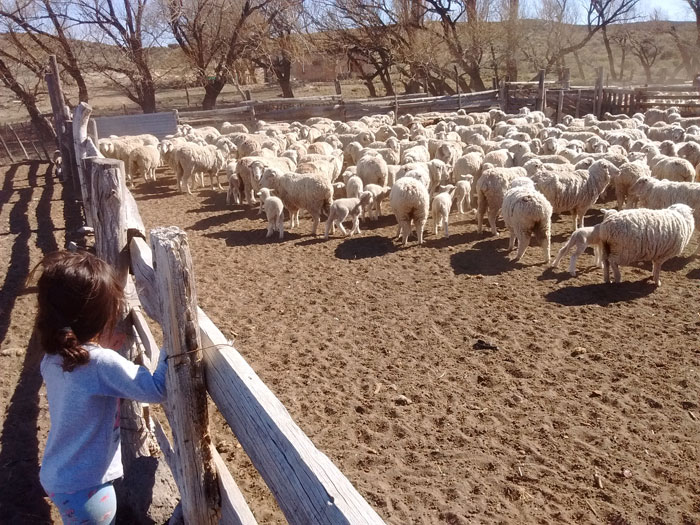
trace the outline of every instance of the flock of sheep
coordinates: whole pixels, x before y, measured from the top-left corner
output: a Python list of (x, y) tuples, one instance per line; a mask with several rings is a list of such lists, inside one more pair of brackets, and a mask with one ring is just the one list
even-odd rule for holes
[[(322, 215), (326, 215), (325, 238), (338, 227), (347, 236), (343, 222), (353, 222), (349, 234), (359, 233), (360, 217), (378, 218), (386, 198), (398, 222), (398, 234), (405, 245), (414, 230), (420, 244), (431, 211), (436, 235), (440, 227), (449, 236), (449, 216), (454, 202), (462, 215), (476, 204), (477, 231), (481, 233), (485, 214), (493, 234), (498, 236), (497, 219), (500, 213), (510, 234), (510, 251), (517, 245), (515, 260), (520, 260), (533, 237), (543, 249), (545, 262), (550, 265), (551, 216), (568, 211), (573, 217), (573, 233), (551, 264), (555, 266), (573, 248), (569, 271), (575, 276), (576, 258), (589, 246), (593, 247), (607, 283), (611, 267), (616, 282), (620, 281), (619, 266), (651, 260), (654, 282), (659, 286), (659, 269), (665, 261), (683, 252), (700, 217), (700, 184), (693, 182), (700, 167), (700, 118), (683, 118), (675, 108), (664, 110), (653, 109), (631, 116), (605, 114), (602, 121), (590, 114), (580, 119), (567, 116), (556, 126), (543, 113), (523, 108), (518, 114), (507, 114), (500, 110), (467, 114), (463, 112), (417, 116), (401, 115), (395, 123), (393, 114), (370, 116), (346, 123), (319, 117), (300, 123), (269, 123), (258, 121), (252, 131), (244, 125), (224, 123), (221, 128), (180, 125), (176, 134), (161, 141), (150, 135), (100, 139), (98, 146), (102, 155), (124, 160), (128, 182), (140, 175), (154, 181), (157, 167), (165, 163), (176, 175), (178, 189), (190, 193), (194, 183), (203, 186), (208, 173), (212, 187), (222, 188), (218, 174), (225, 171), (228, 181), (227, 204), (259, 204), (268, 221), (268, 238), (275, 232), (283, 239), (285, 207), (292, 227), (299, 224), (299, 210), (306, 210), (312, 217), (312, 234), (316, 234)], [(615, 196), (618, 210), (604, 210), (603, 221), (594, 227), (584, 227), (584, 215), (598, 201)]]

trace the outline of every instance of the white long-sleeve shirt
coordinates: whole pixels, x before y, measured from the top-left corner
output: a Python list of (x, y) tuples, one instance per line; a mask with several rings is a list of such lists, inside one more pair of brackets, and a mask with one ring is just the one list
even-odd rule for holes
[(40, 472), (40, 482), (48, 494), (74, 492), (120, 478), (124, 474), (121, 459), (119, 417), (119, 399), (124, 398), (143, 402), (160, 403), (164, 401), (166, 394), (165, 384), (167, 363), (163, 358), (152, 376), (146, 367), (136, 365), (112, 350), (90, 343), (83, 346), (89, 351), (90, 359), (87, 364), (78, 366), (71, 372), (62, 371), (62, 356), (46, 354), (41, 363), (41, 373), (46, 385), (51, 424)]

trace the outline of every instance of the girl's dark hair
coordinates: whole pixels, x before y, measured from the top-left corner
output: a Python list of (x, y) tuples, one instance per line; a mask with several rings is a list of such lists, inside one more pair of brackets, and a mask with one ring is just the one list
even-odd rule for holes
[(62, 369), (70, 372), (77, 366), (85, 364), (89, 361), (89, 354), (83, 345), (105, 331), (113, 330), (123, 303), (123, 291), (109, 265), (89, 252), (79, 252), (59, 251), (45, 257), (40, 264), (43, 269), (37, 284), (38, 290), (38, 311), (35, 327), (38, 331), (42, 347), (46, 353), (63, 356)]

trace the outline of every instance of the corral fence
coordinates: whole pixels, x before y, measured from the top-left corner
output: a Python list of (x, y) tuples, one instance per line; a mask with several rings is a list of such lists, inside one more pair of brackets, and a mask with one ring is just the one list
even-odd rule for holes
[(164, 347), (168, 355), (168, 399), (164, 407), (172, 436), (168, 434), (154, 412), (136, 402), (122, 403), (121, 414), (123, 453), (125, 458), (151, 455), (159, 448), (179, 490), (184, 521), (188, 524), (230, 523), (250, 525), (257, 522), (228, 468), (213, 445), (208, 426), (207, 395), (211, 398), (274, 496), (288, 523), (301, 525), (324, 524), (380, 524), (384, 522), (327, 456), (317, 449), (280, 402), (198, 305), (195, 277), (186, 233), (177, 227), (154, 228), (147, 233), (134, 199), (125, 184), (124, 167), (120, 160), (101, 158), (88, 133), (91, 108), (82, 102), (73, 115), (73, 132), (78, 177), (87, 226), (94, 228), (96, 254), (113, 266), (124, 287), (128, 307), (122, 316), (121, 327), (128, 337), (120, 353), (154, 370), (159, 360), (159, 350), (145, 316), (150, 317), (162, 330)]
[(52, 161), (53, 153), (56, 148), (56, 143), (47, 143), (41, 136), (31, 122), (19, 122), (21, 123), (7, 124), (0, 126), (0, 165), (8, 165), (16, 163), (36, 161), (47, 162)]

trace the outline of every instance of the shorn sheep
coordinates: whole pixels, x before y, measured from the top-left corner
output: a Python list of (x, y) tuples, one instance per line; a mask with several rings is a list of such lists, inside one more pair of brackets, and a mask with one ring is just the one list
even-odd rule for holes
[(283, 239), (284, 231), (284, 207), (280, 198), (271, 195), (271, 190), (268, 188), (261, 188), (259, 192), (255, 195), (261, 200), (261, 211), (265, 212), (268, 223), (266, 238), (270, 238), (275, 230), (279, 235), (279, 239)]
[(305, 209), (312, 215), (312, 234), (316, 235), (317, 229), (322, 211), (328, 211), (333, 201), (333, 185), (327, 177), (317, 174), (301, 174), (289, 172), (284, 174), (277, 170), (268, 168), (264, 172), (260, 182), (261, 186), (274, 190), (290, 213), (290, 229), (294, 226), (295, 218), (298, 226), (298, 216), (297, 212), (301, 209)]
[(610, 266), (613, 271), (615, 282), (620, 282), (621, 278), (619, 266), (630, 265), (637, 262), (652, 261), (652, 277), (655, 284), (660, 287), (660, 268), (668, 259), (680, 255), (687, 245), (692, 235), (695, 223), (691, 208), (684, 204), (675, 204), (662, 210), (640, 209), (624, 210), (606, 217), (601, 223), (595, 226), (589, 242), (601, 243), (605, 283), (610, 282)]
[[(596, 267), (602, 267), (602, 256), (600, 243), (591, 243), (591, 237), (594, 227), (583, 227), (575, 230), (564, 245), (560, 249), (556, 257), (550, 266), (555, 269), (559, 264), (562, 258), (566, 256), (574, 248), (574, 252), (571, 257), (568, 270), (571, 276), (576, 277), (576, 266), (577, 260), (583, 253), (588, 246), (592, 245), (594, 249), (595, 263)], [(616, 213), (618, 210), (610, 210), (602, 209), (601, 211), (605, 217), (612, 213)]]
[(533, 235), (543, 249), (545, 264), (549, 264), (550, 256), (551, 222), (552, 206), (542, 193), (536, 190), (532, 179), (521, 177), (512, 181), (510, 187), (503, 197), (502, 212), (504, 221), (510, 233), (509, 251), (513, 250), (516, 239), (518, 244), (518, 251), (513, 261), (519, 261), (525, 252)]
[(335, 231), (336, 226), (340, 229), (344, 236), (348, 236), (348, 233), (341, 223), (346, 220), (352, 220), (353, 226), (349, 233), (350, 236), (356, 233), (360, 234), (359, 219), (364, 210), (372, 204), (373, 197), (371, 192), (367, 191), (363, 191), (358, 198), (345, 198), (334, 201), (330, 208), (326, 224), (324, 238), (328, 239), (330, 230)]
[(190, 184), (190, 180), (198, 173), (209, 173), (213, 185), (214, 176), (218, 181), (218, 171), (224, 167), (225, 159), (223, 153), (215, 147), (210, 145), (204, 146), (200, 146), (193, 143), (181, 145), (177, 153), (177, 172), (178, 188), (181, 192), (185, 188), (188, 194), (192, 195)]
[(448, 184), (440, 189), (433, 198), (432, 205), (432, 216), (434, 224), (434, 232), (437, 237), (439, 228), (443, 228), (445, 238), (449, 237), (449, 214), (451, 209), (455, 187), (454, 185)]
[(390, 204), (396, 217), (403, 244), (406, 245), (413, 225), (416, 231), (418, 244), (423, 244), (423, 231), (427, 221), (429, 205), (429, 194), (425, 185), (416, 179), (409, 177), (404, 177), (395, 182), (390, 193)]
[(498, 235), (498, 231), (496, 225), (496, 220), (501, 209), (504, 195), (513, 180), (519, 177), (525, 177), (526, 173), (525, 169), (521, 167), (508, 168), (500, 167), (495, 167), (487, 164), (483, 173), (476, 184), (477, 204), (477, 229), (478, 233), (482, 233), (483, 229), (483, 217), (484, 213), (488, 213), (488, 219), (493, 235)]

